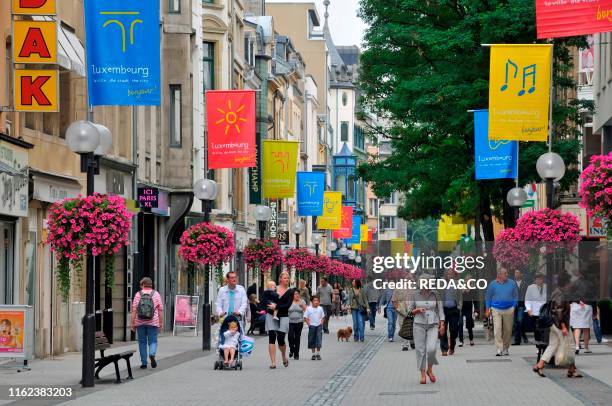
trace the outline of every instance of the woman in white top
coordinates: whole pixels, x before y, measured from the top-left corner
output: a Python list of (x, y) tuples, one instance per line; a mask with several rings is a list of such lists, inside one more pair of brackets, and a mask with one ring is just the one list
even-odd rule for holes
[[(437, 345), (439, 335), (444, 335), (445, 323), (445, 318), (443, 309), (443, 305), (436, 292), (426, 289), (421, 289), (414, 295), (408, 303), (408, 312), (414, 315), (413, 334), (416, 348), (417, 366), (421, 373), (420, 384), (426, 384), (426, 376), (428, 376), (431, 382), (435, 383), (437, 379), (433, 373), (433, 366), (438, 364), (436, 357)], [(420, 276), (419, 280), (423, 279), (427, 280), (433, 278), (433, 275), (424, 274)]]

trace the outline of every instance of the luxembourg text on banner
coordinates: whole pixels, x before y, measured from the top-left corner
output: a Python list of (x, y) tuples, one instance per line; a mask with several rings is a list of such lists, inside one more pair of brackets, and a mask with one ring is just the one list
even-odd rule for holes
[(262, 154), (263, 168), (262, 182), (264, 198), (289, 198), (294, 197), (297, 166), (297, 159), (299, 143), (293, 141), (263, 140)]
[(361, 216), (359, 215), (354, 215), (352, 221), (352, 235), (350, 239), (345, 240), (345, 241), (347, 245), (360, 244), (361, 240)]
[(475, 153), (475, 180), (489, 179), (516, 178), (518, 149), (518, 141), (496, 140), (490, 140), (488, 137), (488, 110), (475, 110), (474, 115)]
[(325, 172), (297, 172), (297, 196), (298, 216), (320, 216), (323, 212), (323, 204), (325, 184)]
[(206, 91), (206, 111), (208, 138), (208, 169), (255, 167), (257, 164), (256, 137), (255, 90), (240, 90), (224, 91)]
[(332, 231), (332, 237), (338, 239), (350, 238), (352, 235), (352, 228), (353, 206), (342, 206), (341, 213), (341, 224), (340, 228)]
[(551, 76), (552, 45), (548, 44), (530, 45), (491, 45), (491, 56), (489, 94), (489, 139), (496, 140), (539, 141), (546, 141), (548, 134), (549, 111)]
[(566, 1), (536, 0), (536, 12), (537, 34), (537, 38), (550, 38), (576, 36), (612, 31), (612, 0), (578, 0)]
[(84, 7), (85, 18), (88, 95), (90, 105), (122, 105), (126, 106), (143, 105), (160, 105), (160, 31), (159, 0), (85, 0)]
[(323, 211), (322, 215), (317, 218), (317, 229), (325, 229), (336, 230), (341, 227), (342, 210), (342, 192), (328, 191), (324, 192)]

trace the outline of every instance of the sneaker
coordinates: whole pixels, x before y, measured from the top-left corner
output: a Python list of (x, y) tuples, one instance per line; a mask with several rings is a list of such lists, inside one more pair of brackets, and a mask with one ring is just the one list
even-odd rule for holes
[(289, 353), (289, 358), (293, 358), (293, 353)]
[(499, 357), (503, 356), (502, 355), (502, 351), (501, 350), (497, 350), (496, 356)]
[(459, 347), (463, 347), (464, 346), (464, 342), (462, 341), (459, 342)]
[(316, 356), (314, 353), (311, 358), (311, 360), (316, 360)]
[(610, 341), (606, 338), (602, 338), (601, 344), (602, 343), (607, 343)]
[(157, 366), (157, 363), (155, 357), (156, 356), (150, 355), (149, 358), (151, 363), (151, 367), (154, 368), (158, 367)]
[(374, 330), (375, 328), (375, 326), (370, 326), (370, 330)]
[(509, 356), (509, 352), (507, 348), (506, 351), (505, 349), (502, 353), (502, 355), (507, 356)]
[(388, 338), (389, 343), (390, 342), (394, 342), (394, 341), (393, 337), (389, 337), (391, 338)]
[(321, 360), (322, 359), (319, 353), (318, 355), (317, 353), (316, 358), (317, 360)]

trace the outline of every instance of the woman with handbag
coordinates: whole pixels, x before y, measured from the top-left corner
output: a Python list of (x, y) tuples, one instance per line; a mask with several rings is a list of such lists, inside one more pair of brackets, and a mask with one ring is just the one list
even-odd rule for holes
[[(414, 350), (415, 346), (413, 332), (413, 316), (408, 311), (408, 302), (410, 301), (410, 297), (414, 292), (409, 289), (395, 289), (393, 293), (392, 303), (397, 315), (399, 322), (399, 330), (398, 334), (404, 341), (402, 344), (402, 351), (408, 351), (410, 347)], [(413, 273), (408, 273), (407, 279), (413, 280)]]
[(559, 286), (551, 295), (549, 304), (544, 305), (541, 310), (540, 320), (543, 321), (547, 316), (548, 311), (547, 307), (550, 306), (550, 314), (552, 319), (552, 323), (547, 347), (538, 363), (533, 367), (533, 371), (541, 377), (545, 377), (545, 373), (541, 372), (554, 355), (556, 365), (568, 365), (567, 378), (580, 378), (583, 376), (577, 372), (572, 346), (573, 340), (569, 331), (570, 321), (570, 303), (566, 300), (565, 292), (569, 286), (570, 278), (568, 274), (564, 273), (559, 276), (558, 283)]
[[(426, 384), (426, 377), (428, 377), (433, 384), (437, 379), (433, 373), (433, 366), (438, 364), (436, 356), (438, 337), (444, 334), (445, 328), (445, 318), (443, 309), (443, 305), (436, 292), (426, 289), (419, 289), (408, 303), (408, 312), (414, 316), (413, 330), (416, 349), (417, 367), (421, 373), (420, 384)], [(426, 274), (422, 274), (419, 279), (431, 279), (433, 276)]]
[(353, 322), (353, 327), (354, 341), (364, 341), (365, 327), (365, 319), (368, 315), (368, 302), (360, 280), (356, 279), (352, 281), (352, 287), (349, 292), (348, 302), (351, 310)]

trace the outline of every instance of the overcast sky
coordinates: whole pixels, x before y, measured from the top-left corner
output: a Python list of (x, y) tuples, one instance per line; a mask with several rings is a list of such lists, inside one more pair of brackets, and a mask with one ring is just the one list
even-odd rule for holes
[[(329, 13), (329, 25), (335, 45), (358, 45), (361, 47), (364, 31), (366, 27), (362, 20), (357, 15), (359, 4), (359, 0), (330, 0)], [(322, 25), (324, 20), (324, 10), (323, 0), (314, 0), (317, 5)], [(267, 3), (284, 2), (312, 2), (313, 0), (266, 0)]]

